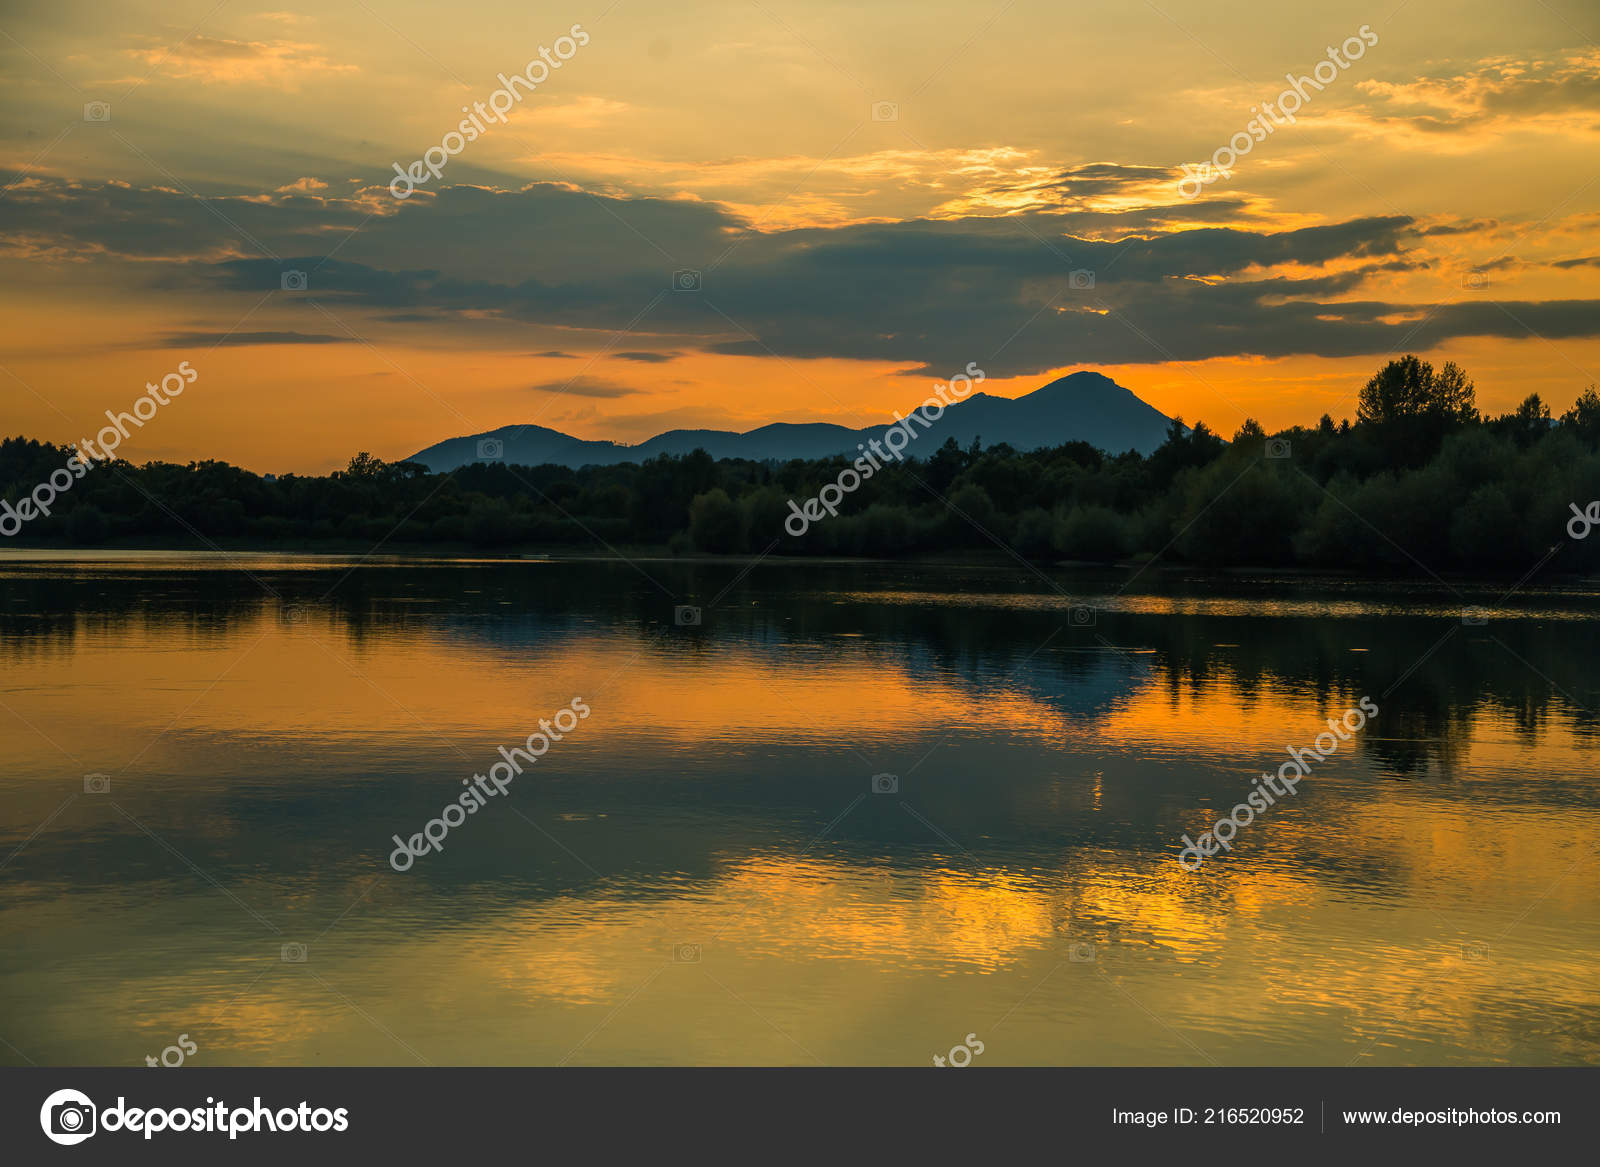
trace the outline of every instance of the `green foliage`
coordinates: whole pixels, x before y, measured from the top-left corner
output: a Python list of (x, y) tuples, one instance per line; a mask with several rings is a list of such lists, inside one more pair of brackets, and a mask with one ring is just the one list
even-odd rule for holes
[[(1459, 368), (1405, 357), (1382, 368), (1362, 391), (1358, 423), (1331, 419), (1273, 434), (1247, 419), (1229, 444), (1198, 422), (1192, 429), (1175, 420), (1162, 446), (1148, 454), (1109, 455), (1081, 442), (1029, 452), (950, 441), (874, 472), (797, 538), (784, 523), (851, 465), (844, 457), (774, 463), (713, 459), (704, 452), (607, 467), (516, 466), (477, 462), (441, 476), (359, 452), (344, 469), (322, 477), (262, 477), (217, 461), (97, 465), (14, 538), (19, 543), (144, 541), (265, 544), (336, 541), (359, 549), (441, 544), (489, 549), (529, 546), (606, 551), (664, 547), (676, 553), (896, 556), (952, 553), (1100, 562), (1162, 557), (1209, 567), (1299, 566), (1410, 573), (1473, 569), (1520, 572), (1556, 548), (1555, 569), (1600, 570), (1600, 538), (1573, 541), (1564, 532), (1572, 508), (1600, 498), (1600, 395), (1590, 386), (1556, 422), (1537, 394), (1492, 421), (1478, 418), (1471, 384)], [(62, 468), (71, 449), (18, 438), (0, 441), (0, 500), (14, 503)]]
[(83, 545), (97, 545), (104, 541), (110, 529), (105, 513), (92, 503), (81, 503), (72, 508), (66, 517), (65, 527), (67, 538), (73, 543)]
[(1448, 361), (1437, 373), (1430, 364), (1410, 354), (1390, 362), (1370, 379), (1359, 395), (1357, 421), (1366, 424), (1382, 424), (1433, 417), (1463, 422), (1476, 421), (1475, 388), (1458, 365)]
[(1561, 416), (1561, 424), (1571, 430), (1592, 447), (1600, 443), (1600, 394), (1596, 394), (1596, 386), (1590, 385), (1580, 396), (1571, 408)]
[(1058, 550), (1068, 559), (1097, 562), (1114, 562), (1125, 556), (1133, 547), (1127, 519), (1106, 507), (1090, 505), (1072, 508), (1058, 526), (1055, 543)]
[(694, 497), (689, 508), (689, 538), (694, 547), (702, 551), (717, 553), (730, 553), (740, 550), (743, 545), (741, 513), (739, 508), (730, 498), (726, 491), (720, 487)]

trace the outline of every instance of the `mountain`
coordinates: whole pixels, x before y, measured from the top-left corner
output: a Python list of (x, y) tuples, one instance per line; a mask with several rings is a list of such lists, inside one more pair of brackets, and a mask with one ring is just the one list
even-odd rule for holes
[[(1172, 420), (1104, 375), (1085, 371), (1062, 378), (1014, 400), (977, 392), (950, 407), (928, 430), (914, 424), (917, 437), (906, 448), (907, 456), (926, 457), (952, 436), (963, 448), (979, 437), (985, 447), (1005, 443), (1023, 451), (1081, 440), (1113, 454), (1133, 449), (1146, 454), (1163, 442)], [(635, 445), (583, 440), (537, 425), (511, 425), (483, 433), (448, 439), (409, 457), (439, 473), (495, 456), (491, 443), (500, 443), (499, 456), (509, 463), (527, 465), (553, 463), (573, 467), (638, 462), (664, 454), (683, 455), (702, 448), (714, 458), (764, 460), (815, 459), (857, 453), (857, 446), (878, 437), (895, 422), (887, 419), (883, 424), (858, 430), (824, 423), (773, 423), (745, 433), (714, 430), (672, 430)]]

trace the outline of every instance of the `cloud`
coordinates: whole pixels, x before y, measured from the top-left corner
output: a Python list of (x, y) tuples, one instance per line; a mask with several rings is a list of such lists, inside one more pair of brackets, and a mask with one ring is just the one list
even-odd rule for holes
[[(1176, 189), (1184, 174), (1177, 166), (1152, 166), (1097, 162), (1067, 168), (1023, 167), (988, 180), (939, 205), (929, 217), (946, 218), (980, 214), (1009, 214), (1052, 210), (1148, 214), (1158, 210), (1182, 221), (1192, 221), (1201, 206), (1182, 199)], [(1234, 212), (1244, 207), (1241, 197), (1232, 200)]]
[(128, 50), (130, 55), (169, 77), (217, 83), (253, 83), (270, 82), (287, 85), (309, 75), (359, 72), (358, 66), (334, 63), (321, 54), (321, 46), (281, 40), (249, 41), (210, 37), (197, 33), (174, 45)]
[(1587, 266), (1600, 267), (1600, 256), (1589, 256), (1552, 262), (1550, 266), (1562, 270)]
[(186, 348), (242, 347), (266, 345), (312, 345), (352, 343), (353, 337), (285, 331), (258, 331), (254, 332), (179, 332), (166, 334), (159, 343), (162, 348)]
[[(696, 159), (667, 158), (631, 152), (609, 152), (586, 142), (580, 151), (543, 150), (523, 160), (536, 168), (584, 178), (594, 185), (715, 201), (766, 229), (838, 225), (866, 220), (863, 205), (870, 203), (885, 217), (959, 217), (971, 214), (1001, 214), (1049, 206), (1090, 208), (1089, 181), (1106, 178), (1114, 163), (1087, 164), (1076, 169), (1087, 182), (1081, 192), (1069, 195), (1042, 189), (1065, 171), (1040, 159), (1036, 151), (1009, 146), (932, 149), (892, 148), (866, 152)], [(1152, 189), (1166, 167), (1124, 167), (1130, 181), (1138, 170)], [(1176, 201), (1174, 180), (1156, 201)], [(1104, 199), (1092, 209), (1112, 209)]]
[(183, 260), (305, 251), (323, 246), (332, 233), (353, 231), (372, 215), (394, 215), (394, 206), (361, 195), (334, 198), (298, 192), (263, 195), (210, 195), (204, 201), (171, 187), (137, 187), (122, 181), (89, 183), (59, 179), (28, 178), (14, 185), (0, 203), (0, 220), (11, 251), (24, 257), (36, 253), (84, 259)]
[(1497, 229), (1500, 225), (1497, 220), (1488, 219), (1486, 220), (1472, 220), (1450, 224), (1439, 224), (1418, 229), (1417, 234), (1423, 237), (1450, 236), (1469, 234), (1484, 233)]
[[(730, 209), (706, 202), (598, 194), (561, 183), (536, 183), (515, 191), (449, 186), (373, 216), (365, 191), (349, 198), (291, 195), (208, 199), (209, 209), (180, 191), (29, 179), (0, 201), (0, 233), (63, 252), (144, 259), (129, 277), (171, 291), (276, 293), (285, 268), (314, 272), (307, 297), (279, 299), (280, 310), (310, 312), (309, 298), (356, 322), (363, 311), (389, 318), (481, 319), (594, 332), (597, 349), (623, 332), (633, 343), (624, 353), (662, 355), (685, 348), (744, 355), (889, 361), (943, 375), (976, 360), (992, 376), (1027, 375), (1070, 365), (1154, 363), (1234, 356), (1370, 356), (1472, 336), (1600, 336), (1600, 305), (1582, 300), (1449, 304), (1432, 297), (1392, 298), (1393, 277), (1447, 258), (1427, 250), (1429, 226), (1402, 215), (1282, 228), (1161, 222), (1162, 207), (1072, 210), (756, 231)], [(1057, 176), (1057, 183), (1102, 200), (1150, 181), (1152, 170), (1101, 163)], [(705, 273), (699, 291), (673, 291), (673, 272), (687, 267)], [(637, 389), (592, 379), (588, 396), (619, 396)]]
[(1467, 71), (1400, 82), (1365, 80), (1356, 88), (1394, 112), (1374, 114), (1371, 118), (1388, 130), (1404, 130), (1433, 136), (1465, 133), (1485, 128), (1600, 134), (1600, 49), (1573, 51), (1556, 60), (1501, 58), (1485, 61)]
[(533, 392), (564, 394), (577, 397), (611, 399), (644, 394), (646, 391), (603, 378), (588, 376), (578, 376), (566, 381), (552, 381), (530, 387)]
[(612, 359), (625, 360), (643, 363), (665, 363), (675, 360), (680, 354), (673, 352), (665, 353), (646, 351), (626, 351), (609, 354)]
[(543, 127), (559, 127), (569, 129), (594, 129), (630, 110), (630, 106), (622, 102), (587, 95), (563, 102), (544, 102), (532, 106), (530, 116), (533, 125)]

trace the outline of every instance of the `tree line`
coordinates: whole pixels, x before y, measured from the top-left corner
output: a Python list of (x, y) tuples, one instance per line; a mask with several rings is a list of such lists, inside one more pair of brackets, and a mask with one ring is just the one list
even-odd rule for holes
[[(961, 447), (952, 439), (925, 456), (887, 464), (800, 538), (784, 532), (790, 502), (812, 498), (850, 463), (846, 457), (770, 462), (712, 458), (703, 451), (611, 467), (514, 466), (485, 460), (436, 476), (420, 465), (357, 454), (345, 469), (322, 476), (261, 476), (219, 461), (99, 464), (11, 543), (239, 545), (360, 545), (361, 549), (535, 548), (630, 552), (649, 547), (682, 553), (901, 556), (993, 552), (1042, 561), (1114, 562), (1159, 557), (1210, 567), (1265, 566), (1400, 570), (1520, 570), (1547, 556), (1562, 570), (1600, 567), (1600, 541), (1573, 538), (1568, 523), (1600, 494), (1600, 397), (1591, 385), (1559, 418), (1534, 393), (1507, 415), (1481, 415), (1472, 383), (1459, 367), (1407, 356), (1388, 363), (1360, 391), (1355, 419), (1269, 432), (1250, 419), (1230, 439), (1175, 419), (1162, 445), (1150, 453), (1106, 453), (1080, 441), (1024, 453), (1006, 445)], [(15, 437), (0, 442), (0, 498), (15, 503), (61, 466), (71, 448)]]

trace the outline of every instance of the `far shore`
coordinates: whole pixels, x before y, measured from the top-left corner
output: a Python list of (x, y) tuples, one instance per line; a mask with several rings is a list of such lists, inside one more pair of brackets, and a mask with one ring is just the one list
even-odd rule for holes
[[(193, 540), (129, 540), (90, 546), (48, 541), (10, 540), (0, 544), (0, 562), (91, 562), (167, 554), (200, 559), (226, 559), (233, 556), (326, 558), (330, 561), (508, 563), (522, 562), (639, 563), (746, 566), (752, 563), (829, 566), (867, 565), (944, 568), (1014, 569), (1025, 572), (1061, 571), (1104, 574), (1131, 572), (1221, 580), (1268, 577), (1287, 581), (1341, 580), (1380, 583), (1501, 583), (1521, 573), (1334, 570), (1320, 567), (1240, 566), (1218, 568), (1147, 557), (1108, 562), (1058, 559), (1029, 560), (997, 550), (893, 557), (870, 557), (770, 554), (763, 556), (677, 552), (663, 545), (629, 546), (596, 550), (565, 546), (484, 548), (458, 543), (384, 545), (375, 549), (368, 544), (344, 540), (304, 540), (273, 545), (251, 540), (215, 540), (211, 546), (196, 546)], [(1541, 578), (1570, 584), (1600, 577), (1548, 571)]]

